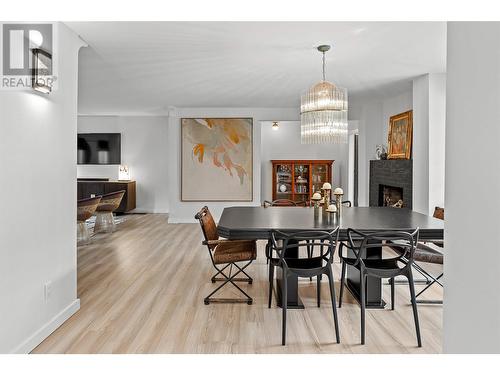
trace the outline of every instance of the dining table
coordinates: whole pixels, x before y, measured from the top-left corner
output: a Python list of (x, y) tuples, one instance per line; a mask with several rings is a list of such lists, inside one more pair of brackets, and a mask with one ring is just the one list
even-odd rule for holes
[[(333, 213), (325, 212), (323, 208), (305, 207), (282, 207), (235, 206), (224, 208), (217, 227), (219, 236), (230, 239), (270, 240), (273, 229), (288, 233), (307, 230), (331, 231), (339, 227), (339, 241), (348, 241), (347, 230), (351, 228), (366, 234), (384, 231), (400, 231), (411, 232), (419, 227), (419, 241), (443, 240), (444, 234), (444, 226), (443, 221), (428, 215), (416, 212), (406, 208), (380, 207), (342, 207), (341, 212)], [(367, 308), (384, 308), (385, 302), (382, 297), (382, 283), (380, 279), (368, 276), (366, 284), (366, 294), (365, 298)], [(291, 274), (287, 279), (287, 308), (304, 308), (298, 293), (298, 278)], [(356, 300), (360, 302), (360, 271), (355, 267), (347, 266), (346, 286)], [(383, 247), (368, 248), (364, 258), (382, 258)], [(282, 273), (277, 273), (277, 288), (278, 306), (282, 306), (281, 295), (281, 282)]]

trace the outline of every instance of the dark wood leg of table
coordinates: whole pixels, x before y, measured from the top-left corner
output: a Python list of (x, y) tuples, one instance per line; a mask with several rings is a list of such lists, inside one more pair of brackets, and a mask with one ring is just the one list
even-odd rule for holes
[[(382, 298), (382, 281), (381, 279), (368, 276), (366, 286), (366, 308), (384, 308), (386, 303)], [(358, 302), (360, 304), (360, 272), (357, 268), (347, 265), (346, 286)], [(382, 248), (368, 248), (369, 252), (366, 257), (369, 258), (382, 258)], [(349, 250), (349, 257), (355, 257), (351, 250)]]

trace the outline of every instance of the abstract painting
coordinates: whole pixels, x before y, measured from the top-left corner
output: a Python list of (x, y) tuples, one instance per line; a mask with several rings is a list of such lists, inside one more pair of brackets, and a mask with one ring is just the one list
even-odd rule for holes
[(181, 140), (182, 144), (181, 159), (181, 201), (252, 201), (253, 190), (253, 147), (252, 142), (253, 120), (249, 118), (182, 118), (181, 123)]
[(410, 159), (412, 146), (412, 110), (396, 115), (390, 117), (388, 140), (388, 159)]

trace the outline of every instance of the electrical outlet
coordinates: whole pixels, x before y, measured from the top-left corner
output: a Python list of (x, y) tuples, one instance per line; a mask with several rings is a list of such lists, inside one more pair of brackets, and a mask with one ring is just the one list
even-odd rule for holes
[(52, 283), (53, 282), (49, 281), (44, 285), (44, 294), (45, 302), (46, 302), (50, 299), (52, 292)]

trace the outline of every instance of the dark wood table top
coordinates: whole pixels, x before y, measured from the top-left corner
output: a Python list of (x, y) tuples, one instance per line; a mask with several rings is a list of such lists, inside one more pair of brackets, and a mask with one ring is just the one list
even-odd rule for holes
[(219, 236), (231, 239), (268, 239), (272, 230), (292, 231), (317, 229), (322, 230), (334, 230), (338, 224), (340, 228), (340, 239), (345, 241), (347, 229), (351, 228), (368, 233), (386, 230), (394, 230), (411, 231), (418, 227), (420, 227), (420, 240), (438, 240), (443, 239), (444, 231), (444, 224), (442, 220), (406, 209), (402, 209), (383, 207), (343, 207), (340, 219), (335, 215), (323, 215), (320, 208), (319, 215), (315, 215), (314, 208), (308, 207), (229, 207), (224, 209), (218, 224)]

